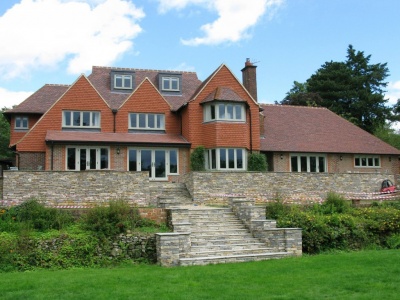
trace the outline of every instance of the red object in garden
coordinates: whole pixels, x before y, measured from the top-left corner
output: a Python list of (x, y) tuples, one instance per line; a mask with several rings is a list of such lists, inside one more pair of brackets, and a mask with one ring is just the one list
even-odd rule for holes
[(396, 191), (396, 186), (388, 179), (387, 179), (383, 181), (382, 184), (380, 192), (383, 193), (395, 193)]

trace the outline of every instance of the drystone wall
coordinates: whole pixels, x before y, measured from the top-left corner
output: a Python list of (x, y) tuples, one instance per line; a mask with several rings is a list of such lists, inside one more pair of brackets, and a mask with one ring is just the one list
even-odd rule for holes
[(343, 173), (339, 174), (329, 173), (294, 173), (272, 172), (263, 173), (259, 172), (192, 172), (185, 177), (186, 185), (195, 203), (210, 204), (227, 204), (228, 197), (232, 197), (243, 196), (248, 198), (255, 199), (257, 203), (263, 203), (274, 200), (278, 198), (291, 202), (299, 203), (306, 202), (319, 202), (326, 198), (327, 192), (334, 192), (343, 194), (352, 198), (356, 199), (358, 195), (361, 197), (378, 194), (381, 182), (385, 179), (389, 179), (394, 181), (394, 175), (385, 175), (373, 173)]
[(125, 200), (132, 204), (143, 206), (155, 205), (150, 200), (148, 172), (135, 172), (105, 171), (98, 171), (69, 172), (67, 171), (32, 171), (28, 172), (22, 171), (5, 171), (3, 175), (3, 202), (20, 202), (34, 198), (52, 206), (90, 206), (113, 200)]

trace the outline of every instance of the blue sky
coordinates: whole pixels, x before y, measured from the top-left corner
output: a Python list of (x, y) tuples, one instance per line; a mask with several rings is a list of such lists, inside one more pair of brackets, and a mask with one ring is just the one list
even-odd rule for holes
[(372, 63), (387, 63), (390, 71), (386, 96), (393, 103), (400, 98), (400, 19), (400, 1), (395, 0), (144, 0), (13, 0), (0, 2), (0, 107), (9, 107), (19, 103), (46, 83), (59, 84), (72, 84), (81, 73), (88, 75), (93, 65), (166, 70), (196, 71), (202, 81), (224, 62), (241, 81), (241, 70), (247, 57), (257, 65), (258, 91), (259, 102), (271, 103), (282, 100), (295, 81), (304, 82), (326, 61), (345, 61), (348, 44), (370, 56)]

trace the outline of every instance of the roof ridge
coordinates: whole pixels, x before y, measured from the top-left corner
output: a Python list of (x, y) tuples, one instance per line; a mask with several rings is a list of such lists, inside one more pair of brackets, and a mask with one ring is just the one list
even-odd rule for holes
[(176, 70), (168, 70), (154, 69), (150, 69), (132, 68), (116, 67), (98, 66), (92, 66), (92, 68), (98, 68), (114, 70), (126, 70), (141, 71), (145, 71), (164, 72), (172, 72), (179, 73), (198, 74), (194, 71), (190, 71)]
[(324, 109), (329, 110), (328, 108), (324, 107), (307, 106), (301, 105), (287, 105), (277, 104), (263, 103), (259, 103), (260, 105), (265, 106), (269, 106), (286, 107), (292, 107), (301, 108), (308, 109), (306, 108), (313, 109)]
[(72, 85), (66, 84), (52, 84), (46, 83), (45, 86), (57, 86), (68, 87)]

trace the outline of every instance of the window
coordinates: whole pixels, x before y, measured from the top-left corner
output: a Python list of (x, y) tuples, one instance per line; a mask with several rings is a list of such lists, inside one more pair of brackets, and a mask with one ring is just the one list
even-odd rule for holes
[(300, 154), (292, 154), (290, 157), (291, 168), (291, 172), (313, 172), (311, 173), (318, 172), (326, 172), (326, 156), (324, 155), (301, 154)]
[(164, 130), (165, 128), (165, 118), (163, 114), (158, 114), (138, 113), (130, 113), (129, 116), (129, 129), (134, 129), (155, 130)]
[(171, 94), (176, 95), (180, 95), (182, 91), (182, 74), (161, 73), (159, 75), (159, 88), (161, 92), (171, 95)]
[(238, 104), (230, 103), (212, 103), (204, 106), (204, 122), (213, 121), (236, 121), (245, 122), (245, 107), (243, 103)]
[(63, 127), (88, 128), (100, 128), (100, 112), (86, 111), (63, 111)]
[(132, 75), (123, 75), (115, 74), (114, 77), (114, 88), (117, 89), (132, 89)]
[(163, 77), (162, 80), (162, 90), (165, 91), (179, 91), (179, 78), (177, 77)]
[(205, 153), (205, 157), (206, 169), (213, 170), (246, 170), (245, 163), (245, 158), (246, 152), (244, 149), (232, 148), (219, 148), (217, 149), (208, 149)]
[(15, 129), (28, 129), (28, 117), (24, 117), (18, 116), (15, 119)]
[(379, 156), (356, 156), (355, 159), (355, 167), (380, 167), (380, 160)]

